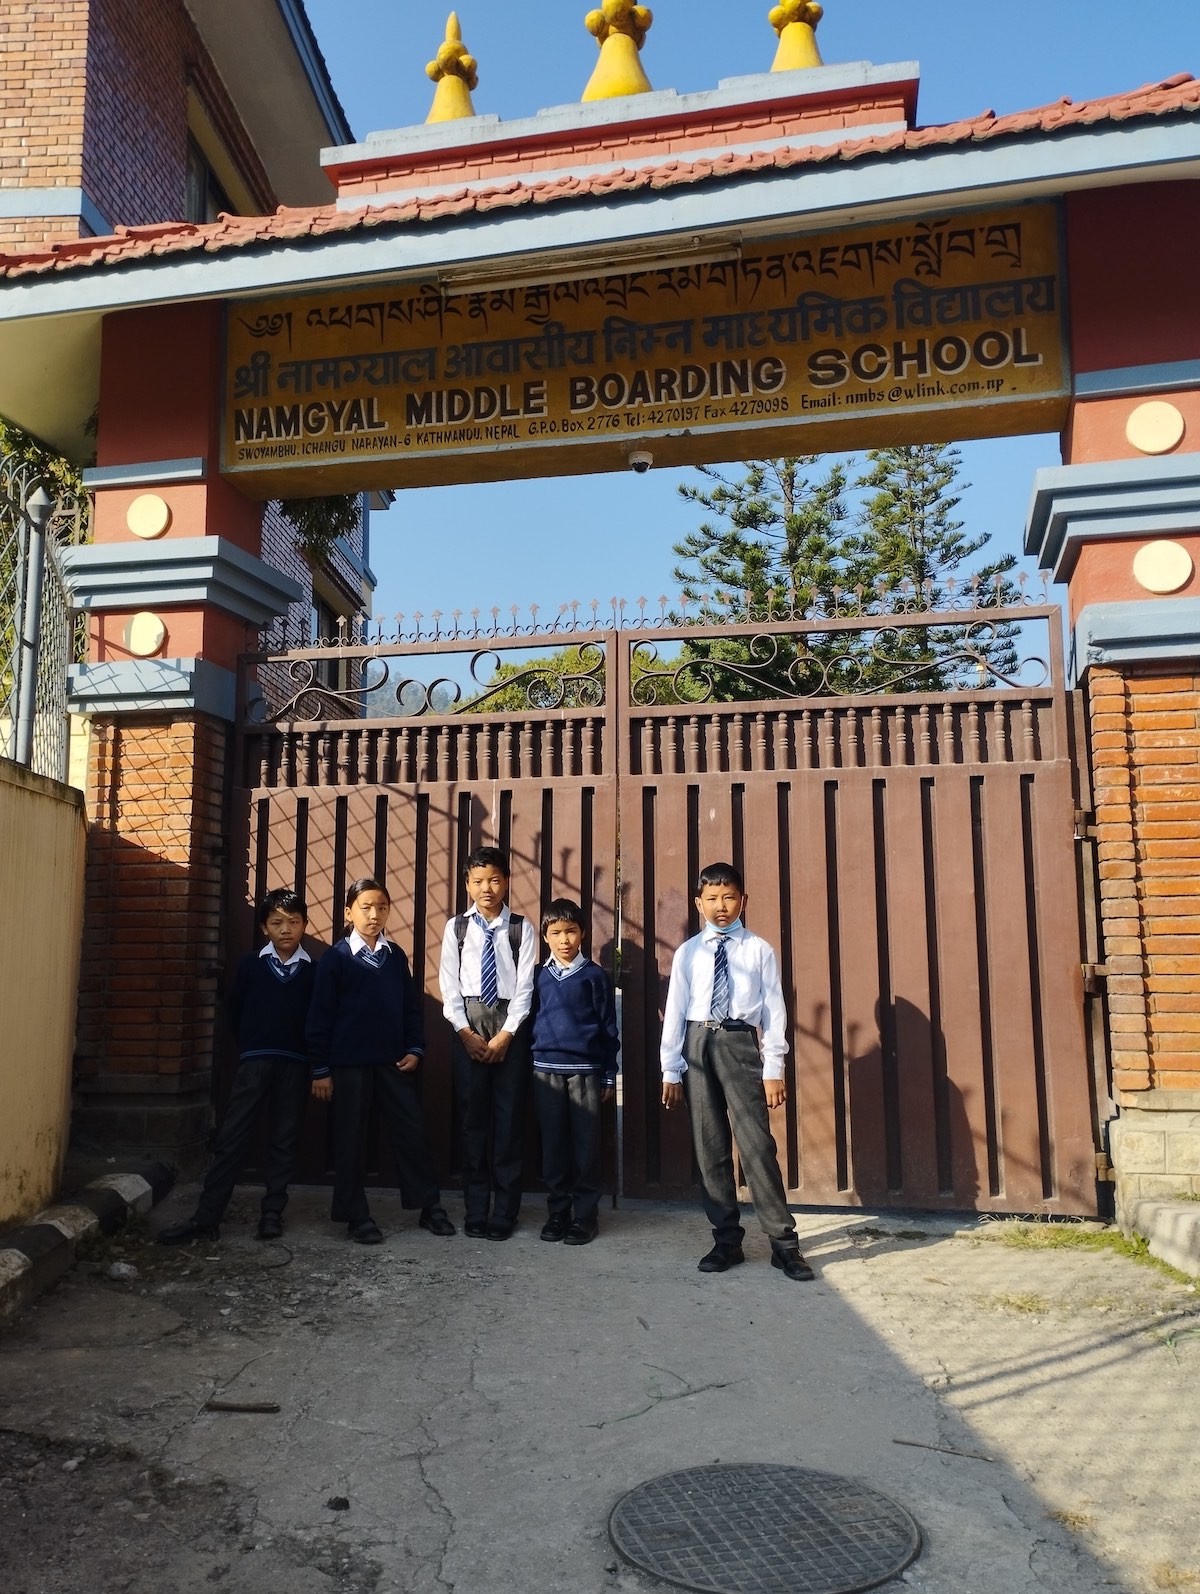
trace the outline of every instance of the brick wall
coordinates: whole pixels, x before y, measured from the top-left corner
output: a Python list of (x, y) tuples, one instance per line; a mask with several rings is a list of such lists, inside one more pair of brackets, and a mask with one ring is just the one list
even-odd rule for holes
[[(196, 92), (260, 211), (270, 212), (278, 200), (181, 0), (5, 0), (0, 38), (0, 187), (80, 187), (114, 227), (183, 219), (186, 199), (189, 86)], [(12, 246), (78, 236), (82, 229), (71, 219), (29, 217), (0, 223), (0, 244)]]
[(1097, 832), (1114, 1088), (1119, 1092), (1200, 1090), (1200, 746), (1200, 673), (1157, 674), (1092, 668), (1088, 676)]
[(0, 28), (0, 187), (28, 186), (41, 187), (78, 185), (84, 135), (83, 98), (87, 64), (88, 0), (5, 0)]
[(83, 160), (84, 186), (114, 225), (134, 225), (184, 218), (187, 166), (187, 88), (194, 86), (263, 212), (273, 209), (277, 200), (180, 0), (92, 0), (92, 25), (89, 40), (89, 92)]
[(211, 1065), (220, 930), (224, 851), (223, 800), (227, 731), (222, 723), (195, 715), (173, 722), (127, 720), (95, 724), (89, 773), (90, 828), (78, 1032), (77, 1079), (206, 1073)]

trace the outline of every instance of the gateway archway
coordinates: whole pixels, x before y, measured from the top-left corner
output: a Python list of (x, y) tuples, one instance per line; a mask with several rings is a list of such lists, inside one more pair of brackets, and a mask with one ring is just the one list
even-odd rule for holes
[[(1044, 710), (1024, 689), (1015, 710), (989, 697), (906, 704), (903, 724), (834, 695), (809, 765), (793, 704), (741, 705), (742, 730), (713, 717), (622, 745), (614, 721), (637, 705), (606, 690), (594, 779), (612, 779), (624, 837), (655, 803), (641, 759), (648, 739), (685, 795), (643, 853), (643, 919), (671, 867), (709, 835), (747, 849), (774, 834), (762, 865), (825, 903), (826, 952), (843, 963), (845, 912), (862, 913), (853, 940), (875, 948), (875, 996), (857, 964), (837, 1000), (864, 1034), (841, 1032), (841, 1062), (877, 1056), (883, 1099), (903, 1092), (901, 1055), (938, 1054), (934, 1033), (959, 989), (926, 958), (925, 985), (895, 957), (916, 957), (896, 904), (922, 903), (927, 948), (944, 935), (942, 859), (971, 857), (973, 885), (1023, 878), (1000, 934), (975, 912), (975, 984), (994, 990), (993, 948), (1021, 945), (1020, 1062), (1049, 1057), (1061, 1012), (1072, 1060), (1019, 1083), (955, 1141), (943, 1083), (933, 1091), (933, 1141), (908, 1141), (903, 1114), (827, 1126), (825, 1163), (847, 1200), (895, 1188), (896, 1168), (923, 1166), (961, 1203), (968, 1145), (985, 1202), (1086, 1209), (1095, 1149), (1088, 1124), (1083, 979), (1130, 981), (1109, 995), (1116, 1093), (1186, 1087), (1194, 1053), (1155, 995), (1155, 957), (1176, 955), (1170, 921), (1146, 907), (1159, 888), (1134, 769), (1165, 792), (1174, 766), (1142, 716), (1168, 715), (1196, 643), (1196, 474), (1187, 431), (1198, 423), (1196, 321), (1187, 262), (1197, 251), (1195, 84), (1176, 80), (1121, 100), (928, 131), (914, 128), (915, 82), (905, 68), (810, 68), (727, 84), (708, 96), (637, 95), (505, 128), (469, 116), (326, 155), (340, 198), (325, 210), (130, 233), (9, 274), (12, 350), (52, 318), (51, 357), (79, 364), (102, 317), (96, 545), (76, 559), (77, 589), (94, 615), (94, 663), (80, 673), (76, 700), (97, 718), (98, 782), (113, 835), (146, 833), (157, 795), (146, 771), (167, 759), (191, 775), (188, 794), (173, 792), (193, 914), (181, 934), (206, 966), (224, 951), (217, 861), (224, 825), (215, 796), (231, 768), (260, 816), (292, 764), (331, 794), (332, 881), (353, 850), (392, 844), (393, 808), (361, 816), (356, 791), (407, 785), (412, 814), (440, 783), (463, 784), (446, 738), (418, 728), (411, 774), (383, 779), (360, 724), (281, 732), (279, 748), (230, 764), (236, 665), (246, 634), (289, 601), (289, 582), (262, 560), (262, 500), (291, 493), (621, 467), (643, 447), (668, 464), (770, 452), (846, 448), (1062, 427), (1066, 467), (1038, 481), (1028, 545), (1068, 590), (1075, 670), (1108, 707), (1089, 729), (1100, 779), (1094, 812), (1073, 754), (1065, 671), (1055, 664)], [(1095, 813), (1103, 856), (1104, 955), (1044, 916), (1073, 895), (1075, 834), (1086, 835)], [(546, 714), (466, 769), (500, 835), (505, 781), (541, 771)], [(181, 1045), (170, 1076), (179, 1101), (201, 1094), (210, 1045), (198, 990), (195, 1059)], [(96, 1056), (128, 1065), (139, 1015), (96, 1014)], [(826, 837), (826, 884), (785, 870), (779, 846), (800, 834)], [(144, 612), (166, 618), (161, 653), (130, 659), (126, 628)], [(861, 825), (829, 875), (829, 840), (844, 834), (830, 784), (850, 790)], [(148, 492), (168, 506), (158, 538), (137, 541), (128, 510)], [(957, 811), (958, 845), (942, 855), (942, 801)], [(609, 680), (633, 679), (618, 628)], [(769, 712), (784, 716), (783, 742), (748, 727)], [(936, 795), (948, 768), (964, 770), (961, 800)], [(981, 818), (994, 788), (1008, 817), (993, 828)], [(649, 958), (669, 928), (637, 923)], [(902, 850), (899, 877), (886, 868), (897, 836), (923, 838)], [(256, 831), (254, 863), (271, 858), (271, 829)], [(985, 831), (1018, 850), (995, 863)], [(922, 706), (936, 722), (923, 765)], [(848, 1136), (875, 1148), (864, 1173)], [(1058, 850), (1041, 855), (1043, 811)], [(554, 794), (585, 789), (554, 772)], [(798, 833), (791, 803), (812, 811)]]

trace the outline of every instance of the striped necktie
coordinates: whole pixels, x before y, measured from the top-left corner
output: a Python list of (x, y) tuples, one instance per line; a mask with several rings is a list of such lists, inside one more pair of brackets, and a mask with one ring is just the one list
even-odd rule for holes
[(379, 941), (373, 951), (364, 946), (357, 952), (357, 957), (372, 968), (377, 970), (382, 967), (388, 956), (386, 942)]
[(730, 987), (727, 948), (728, 936), (721, 935), (716, 938), (714, 957), (714, 964), (712, 998), (710, 1012), (711, 1019), (717, 1022), (726, 1020), (729, 1016), (730, 1008)]
[(300, 961), (286, 964), (274, 954), (269, 954), (267, 960), (272, 972), (281, 983), (288, 983), (299, 971)]
[(477, 914), (477, 921), (485, 938), (481, 955), (480, 999), (484, 1005), (494, 1006), (498, 999), (498, 980), (494, 939), (501, 925), (490, 926)]

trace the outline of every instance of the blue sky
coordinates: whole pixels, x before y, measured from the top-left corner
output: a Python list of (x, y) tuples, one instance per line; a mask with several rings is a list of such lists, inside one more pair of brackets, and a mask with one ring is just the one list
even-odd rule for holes
[[(372, 565), (379, 579), (376, 612), (526, 605), (675, 594), (670, 545), (696, 524), (696, 510), (679, 499), (677, 482), (696, 479), (695, 472), (654, 470), (644, 477), (620, 474), (400, 492), (393, 510), (372, 518)], [(1065, 95), (1078, 99), (1114, 94), (1184, 71), (1200, 73), (1200, 7), (1190, 0), (974, 0), (828, 0), (819, 38), (825, 61), (920, 62), (919, 122), (940, 124), (991, 109), (1003, 113), (1041, 105)], [(424, 122), (433, 91), (423, 69), (441, 40), (450, 4), (425, 5), (416, 0), (307, 0), (307, 8), (355, 135)], [(512, 119), (578, 99), (595, 62), (596, 45), (584, 28), (585, 0), (457, 0), (464, 40), (481, 64), (476, 111)], [(660, 0), (642, 59), (654, 88), (691, 92), (714, 87), (720, 79), (768, 70), (775, 49), (768, 0)], [(968, 528), (992, 534), (992, 551), (1018, 551), (1035, 469), (1059, 463), (1057, 437), (1040, 436), (962, 445)]]

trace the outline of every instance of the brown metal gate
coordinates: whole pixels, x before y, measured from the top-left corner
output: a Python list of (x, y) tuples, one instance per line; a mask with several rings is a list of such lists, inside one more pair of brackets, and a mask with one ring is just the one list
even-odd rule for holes
[[(788, 1107), (777, 1115), (781, 1157), (791, 1197), (806, 1204), (1093, 1213), (1097, 1196), (1074, 832), (1076, 797), (1057, 608), (850, 616), (705, 626), (636, 622), (584, 629), (475, 628), (404, 642), (365, 641), (249, 660), (264, 697), (242, 726), (234, 840), (250, 864), (235, 883), (234, 951), (253, 937), (248, 903), (274, 884), (296, 882), (309, 899), (314, 939), (326, 945), (340, 933), (344, 884), (362, 872), (385, 877), (395, 901), (393, 925), (427, 991), (426, 1104), (447, 1173), (453, 1166), (448, 1034), (435, 987), (441, 926), (462, 905), (461, 864), (472, 845), (496, 841), (513, 856), (513, 908), (536, 920), (543, 900), (558, 892), (580, 898), (591, 919), (593, 955), (619, 975), (623, 998), (621, 1181), (628, 1195), (685, 1195), (694, 1183), (685, 1122), (659, 1112), (658, 1026), (673, 949), (696, 928), (692, 883), (702, 863), (728, 857), (746, 872), (751, 926), (778, 947), (792, 1024)], [(1046, 637), (1036, 686), (1027, 663), (998, 685), (962, 690), (963, 671), (994, 679), (986, 636), (1007, 625), (1026, 654), (1032, 629)], [(938, 692), (896, 692), (934, 667), (887, 669), (890, 653), (917, 628), (942, 640)], [(305, 1174), (326, 1172), (324, 1116), (311, 1116)], [(791, 673), (765, 667), (783, 645)], [(336, 668), (349, 688), (322, 685)]]

